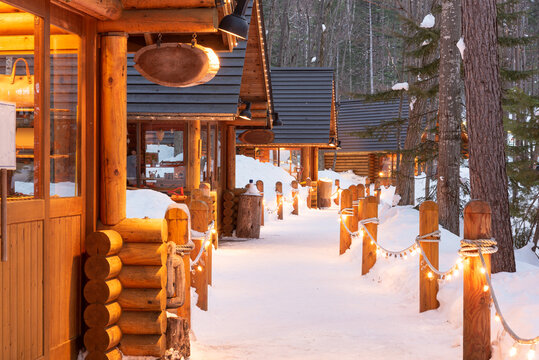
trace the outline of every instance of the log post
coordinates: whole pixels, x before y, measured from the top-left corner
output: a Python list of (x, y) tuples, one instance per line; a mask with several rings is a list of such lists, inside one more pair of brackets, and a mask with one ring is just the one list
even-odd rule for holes
[(226, 153), (226, 161), (224, 165), (226, 172), (226, 184), (228, 190), (234, 190), (236, 186), (235, 172), (236, 170), (235, 162), (236, 152), (236, 134), (234, 126), (227, 126), (227, 130)]
[(337, 196), (334, 200), (334, 201), (336, 205), (339, 205), (340, 197), (341, 195), (339, 189), (340, 191), (340, 181), (339, 179), (335, 179), (335, 186), (337, 194)]
[[(189, 208), (184, 204), (172, 204), (167, 209), (165, 216), (168, 227), (168, 239), (178, 245), (185, 245), (189, 243), (191, 236), (191, 222)], [(191, 281), (190, 254), (187, 252), (183, 252), (182, 257), (184, 265), (185, 282), (184, 287), (185, 299), (184, 303), (177, 311), (178, 315), (187, 321), (187, 325), (190, 326), (191, 320), (191, 298), (190, 293)]]
[(349, 250), (351, 243), (351, 236), (346, 228), (347, 226), (351, 231), (350, 227), (352, 222), (353, 215), (347, 214), (342, 213), (344, 209), (348, 209), (352, 207), (352, 192), (348, 189), (344, 189), (341, 194), (341, 210), (340, 233), (340, 237), (339, 256), (345, 253), (348, 248)]
[(321, 179), (319, 179), (317, 183), (318, 183), (318, 200), (317, 198), (319, 208), (327, 208), (331, 207), (332, 184), (331, 180)]
[(191, 191), (199, 188), (201, 175), (200, 174), (200, 164), (202, 147), (201, 140), (201, 127), (200, 120), (193, 120), (188, 122), (188, 138), (187, 165), (187, 173), (186, 186), (187, 190)]
[(374, 195), (377, 199), (378, 203), (380, 203), (381, 192), (381, 188), (375, 188), (374, 193)]
[[(487, 273), (490, 277), (491, 266), (490, 254), (483, 255), (487, 268), (482, 267), (481, 259), (477, 256), (473, 257), (467, 257), (464, 263), (463, 286), (463, 360), (485, 360), (490, 359), (492, 351), (490, 337), (491, 330), (490, 323), (490, 290), (484, 291), (487, 284), (485, 277)], [(476, 200), (468, 202), (464, 210), (464, 238), (471, 240), (491, 238), (491, 209), (487, 202)]]
[(302, 169), (302, 172), (301, 181), (305, 181), (308, 179), (306, 178), (311, 178), (311, 152), (309, 147), (302, 147), (301, 150), (301, 157), (300, 161)]
[(126, 193), (127, 179), (126, 175), (127, 157), (127, 103), (126, 99), (127, 93), (127, 33), (109, 33), (102, 36), (101, 41), (101, 130), (101, 172), (100, 217), (102, 222), (107, 225), (114, 225), (126, 218)]
[(299, 193), (298, 182), (295, 180), (294, 179), (291, 183), (292, 190), (293, 204), (293, 209), (292, 214), (295, 215), (299, 215)]
[(308, 189), (307, 202), (307, 206), (308, 208), (312, 208), (312, 204), (311, 189), (312, 191), (311, 187), (312, 183), (310, 178), (309, 177), (304, 181), (306, 182), (306, 186)]
[(361, 234), (365, 234), (363, 228), (359, 225), (359, 221), (360, 221), (364, 219), (364, 212), (363, 210), (365, 202), (365, 188), (363, 184), (358, 184), (357, 186), (358, 198), (357, 208), (358, 220), (358, 230), (359, 228)]
[[(419, 311), (422, 312), (438, 308), (440, 304), (437, 299), (438, 286), (437, 276), (433, 274), (428, 266), (425, 262), (421, 253), (419, 261), (420, 271), (419, 278), (420, 278), (419, 293)], [(420, 205), (419, 212), (419, 236), (431, 233), (439, 229), (438, 218), (438, 204), (432, 201), (425, 201)], [(439, 268), (439, 242), (420, 241), (421, 246), (430, 263), (437, 269)], [(427, 239), (436, 239), (434, 236)]]
[(262, 199), (261, 195), (249, 194), (246, 193), (239, 196), (238, 212), (236, 232), (236, 236), (239, 238), (260, 238), (260, 211)]
[(261, 197), (262, 195), (261, 208), (261, 226), (264, 226), (264, 218), (265, 214), (264, 201), (264, 184), (262, 180), (258, 180), (256, 183), (257, 188), (260, 193)]
[(358, 190), (356, 185), (350, 185), (349, 189), (351, 193), (351, 200), (352, 202), (351, 207), (353, 211), (353, 215), (351, 221), (351, 226), (350, 230), (353, 232), (357, 232), (359, 224), (358, 223), (359, 219), (358, 206), (356, 205), (358, 201)]
[[(209, 242), (205, 243), (204, 239), (201, 238), (197, 239), (193, 239), (196, 248), (190, 253), (191, 260), (195, 261), (200, 252), (202, 254), (199, 259), (193, 270), (194, 271), (191, 283), (198, 295), (197, 306), (202, 310), (207, 311), (208, 307), (208, 279), (206, 263), (207, 260), (206, 253), (204, 246), (211, 246)], [(208, 229), (208, 206), (204, 201), (196, 200), (190, 203), (189, 207), (192, 218), (192, 229), (198, 232), (205, 233)]]
[(277, 211), (278, 218), (279, 220), (283, 220), (283, 202), (282, 187), (282, 183), (280, 182), (276, 182), (275, 189), (276, 193)]
[(319, 164), (318, 147), (313, 147), (311, 150), (312, 153), (311, 158), (311, 179), (314, 181), (318, 181), (318, 168)]
[[(363, 233), (363, 241), (362, 264), (362, 275), (366, 275), (376, 262), (376, 251), (377, 247), (369, 236), (365, 230)], [(367, 196), (363, 201), (363, 219), (374, 218), (378, 218), (378, 206), (376, 197), (372, 196)], [(378, 225), (374, 223), (370, 223), (365, 226), (376, 241), (377, 238), (377, 229)]]

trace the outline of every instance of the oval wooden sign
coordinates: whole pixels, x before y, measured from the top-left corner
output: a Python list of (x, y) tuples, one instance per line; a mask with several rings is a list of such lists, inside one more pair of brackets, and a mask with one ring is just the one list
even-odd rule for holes
[(134, 57), (135, 67), (139, 73), (147, 79), (153, 82), (164, 86), (173, 87), (186, 87), (193, 86), (205, 83), (211, 80), (217, 73), (219, 69), (219, 59), (212, 49), (197, 45), (178, 43), (163, 43), (159, 45), (155, 44), (144, 47), (137, 52)]
[(274, 138), (274, 134), (272, 131), (263, 129), (257, 129), (253, 130), (247, 130), (240, 134), (238, 138), (242, 143), (249, 144), (267, 144), (273, 142)]

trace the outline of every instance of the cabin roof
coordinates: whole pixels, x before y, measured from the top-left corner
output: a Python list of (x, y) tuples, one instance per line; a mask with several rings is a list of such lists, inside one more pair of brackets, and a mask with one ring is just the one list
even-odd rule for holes
[[(138, 117), (145, 118), (153, 116), (160, 117), (169, 116), (173, 119), (230, 120), (234, 120), (238, 111), (238, 105), (247, 45), (247, 41), (240, 40), (232, 52), (217, 52), (220, 62), (220, 69), (214, 78), (207, 83), (191, 87), (179, 88), (167, 87), (153, 83), (146, 79), (134, 68), (133, 55), (128, 56), (127, 99), (127, 112), (130, 119)], [(251, 2), (246, 12), (247, 22), (251, 21), (253, 7)]]
[(332, 111), (334, 114), (334, 70), (330, 68), (271, 68), (271, 80), (275, 111), (284, 125), (272, 128), (275, 135), (274, 143), (287, 144), (327, 144), (331, 135)]
[[(394, 128), (390, 128), (383, 141), (376, 138), (361, 138), (350, 133), (363, 131), (372, 126), (376, 126), (388, 121), (396, 120), (399, 116), (399, 99), (389, 101), (369, 102), (362, 100), (357, 100), (341, 101), (339, 104), (337, 127), (342, 150), (340, 151), (347, 152), (355, 151), (362, 152), (380, 152), (397, 150), (397, 130)], [(403, 99), (401, 117), (407, 119), (409, 115), (409, 105), (407, 99)], [(402, 125), (401, 134), (401, 140), (402, 148), (406, 135), (406, 127)]]

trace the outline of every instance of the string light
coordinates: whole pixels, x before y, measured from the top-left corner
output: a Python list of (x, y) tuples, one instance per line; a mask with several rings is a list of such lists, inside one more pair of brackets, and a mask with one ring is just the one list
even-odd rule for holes
[(487, 292), (489, 290), (489, 286), (488, 285), (484, 285), (483, 290), (485, 292)]
[(430, 270), (427, 275), (427, 276), (429, 279), (433, 279), (433, 277), (434, 277), (432, 272)]
[(512, 357), (516, 356), (518, 350), (517, 349), (517, 343), (515, 342), (511, 348), (509, 352), (509, 356)]
[(535, 347), (535, 343), (534, 343), (529, 350), (527, 356), (528, 360), (532, 360), (535, 359), (535, 352), (536, 354)]
[(481, 267), (480, 270), (481, 274), (485, 274), (486, 273), (486, 269), (483, 267)]
[(199, 265), (197, 268), (197, 269), (200, 273), (203, 269), (202, 266)]
[(217, 230), (216, 229), (212, 229), (211, 232), (212, 234), (216, 234), (217, 232)]
[(497, 322), (501, 322), (501, 319), (499, 315), (497, 313), (495, 316), (495, 321)]

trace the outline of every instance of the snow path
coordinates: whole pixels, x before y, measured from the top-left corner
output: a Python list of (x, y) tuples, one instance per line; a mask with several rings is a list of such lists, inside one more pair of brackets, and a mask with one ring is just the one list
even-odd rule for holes
[[(285, 214), (285, 221), (267, 219), (260, 240), (225, 242), (214, 254), (213, 286), (209, 290), (209, 312), (203, 312), (193, 306), (192, 360), (231, 359), (384, 359), (456, 359), (461, 357), (461, 328), (447, 322), (447, 315), (437, 310), (418, 314), (417, 288), (404, 290), (399, 286), (399, 272), (392, 271), (394, 279), (386, 280), (388, 272), (375, 271), (388, 260), (381, 260), (367, 276), (361, 277), (361, 253), (358, 249), (338, 257), (338, 215), (336, 209), (321, 211), (302, 209), (299, 218)], [(402, 280), (409, 285), (409, 277), (418, 277), (413, 271)], [(417, 268), (417, 258), (406, 267)], [(379, 232), (384, 231), (383, 223)]]

